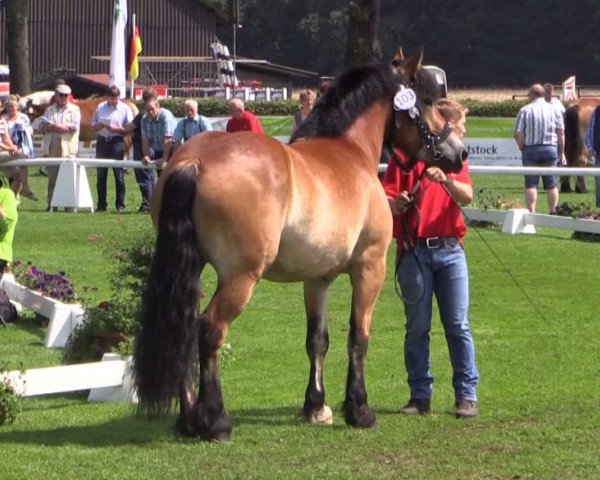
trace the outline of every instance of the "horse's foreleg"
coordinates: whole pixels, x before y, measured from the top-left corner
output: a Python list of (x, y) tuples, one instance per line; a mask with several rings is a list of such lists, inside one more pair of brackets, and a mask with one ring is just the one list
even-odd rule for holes
[(246, 273), (231, 281), (225, 282), (219, 281), (219, 285), (205, 312), (200, 316), (198, 352), (200, 368), (199, 395), (192, 412), (193, 434), (207, 440), (224, 441), (229, 439), (231, 431), (231, 422), (225, 411), (221, 388), (220, 375), (218, 363), (219, 352), (230, 324), (241, 312), (248, 303), (259, 276)]
[(577, 178), (576, 176), (575, 191), (577, 193), (587, 193), (588, 191), (585, 182), (585, 178), (582, 176), (578, 176)]
[(376, 299), (383, 285), (385, 274), (385, 253), (375, 257), (369, 262), (354, 266), (351, 272), (351, 281), (353, 289), (348, 344), (349, 363), (345, 401), (343, 406), (345, 418), (348, 425), (358, 427), (376, 427), (375, 415), (368, 405), (364, 376), (364, 367), (369, 341), (371, 317)]
[(561, 176), (560, 179), (560, 192), (563, 193), (570, 193), (572, 192), (570, 182), (570, 177), (568, 176)]
[(327, 292), (330, 282), (319, 280), (304, 283), (304, 296), (307, 319), (307, 327), (306, 348), (310, 361), (310, 371), (309, 382), (306, 390), (303, 411), (304, 418), (310, 423), (319, 423), (330, 424), (334, 421), (330, 407), (325, 404), (325, 392), (323, 380), (323, 362), (329, 346), (329, 339), (326, 314), (326, 304)]

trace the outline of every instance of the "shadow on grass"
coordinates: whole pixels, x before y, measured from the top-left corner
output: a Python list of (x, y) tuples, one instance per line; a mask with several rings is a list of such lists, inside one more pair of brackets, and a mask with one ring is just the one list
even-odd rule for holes
[(91, 447), (104, 447), (148, 444), (165, 435), (174, 436), (174, 431), (172, 427), (174, 419), (167, 420), (151, 421), (131, 416), (110, 421), (102, 424), (86, 426), (59, 427), (46, 429), (33, 429), (24, 431), (0, 432), (0, 443), (17, 443), (30, 445), (51, 446), (62, 446), (72, 444)]
[[(44, 446), (61, 446), (73, 444), (90, 447), (107, 447), (148, 444), (160, 439), (165, 439), (173, 441), (186, 440), (192, 441), (196, 440), (180, 436), (174, 429), (176, 414), (171, 414), (166, 417), (157, 420), (140, 417), (134, 415), (112, 420), (98, 425), (59, 426), (55, 428), (18, 430), (23, 426), (23, 420), (13, 427), (13, 431), (0, 432), (0, 443), (13, 443)], [(239, 428), (245, 426), (290, 426), (309, 425), (300, 417), (300, 408), (290, 406), (278, 408), (261, 408), (239, 409), (228, 412), (231, 419), (234, 432)], [(70, 402), (66, 401), (58, 405), (52, 406), (45, 405), (44, 409), (58, 409), (69, 407)], [(327, 428), (347, 428), (343, 421)], [(39, 410), (35, 407), (26, 410)]]
[(292, 426), (303, 422), (301, 415), (301, 408), (294, 406), (286, 406), (288, 407), (271, 408), (267, 407), (263, 408), (258, 408), (240, 409), (229, 411), (228, 413), (234, 426), (251, 425), (263, 425)]

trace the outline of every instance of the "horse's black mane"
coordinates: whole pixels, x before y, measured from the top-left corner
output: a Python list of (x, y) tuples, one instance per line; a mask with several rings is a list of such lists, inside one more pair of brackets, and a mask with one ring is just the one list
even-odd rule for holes
[[(322, 98), (317, 102), (309, 115), (294, 133), (290, 139), (290, 144), (301, 138), (328, 137), (337, 137), (344, 133), (354, 121), (358, 117), (377, 101), (382, 98), (392, 99), (399, 87), (400, 77), (396, 69), (398, 62), (393, 66), (388, 63), (371, 63), (350, 70), (335, 79), (329, 87)], [(430, 103), (439, 98), (439, 88), (433, 75), (428, 71), (420, 69), (412, 80), (410, 86), (416, 90), (421, 100)]]
[(317, 102), (309, 115), (291, 137), (290, 144), (301, 138), (326, 137), (336, 137), (342, 134), (348, 129), (355, 119), (381, 98), (389, 97), (391, 101), (399, 86), (399, 76), (390, 64), (371, 63), (350, 70), (338, 77), (332, 82), (321, 99)]

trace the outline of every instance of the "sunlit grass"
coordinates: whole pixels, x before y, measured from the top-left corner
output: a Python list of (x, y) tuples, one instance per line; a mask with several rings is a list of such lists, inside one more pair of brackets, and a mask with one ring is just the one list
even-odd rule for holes
[[(129, 478), (410, 478), (439, 479), (492, 478), (600, 478), (598, 455), (600, 378), (597, 307), (599, 244), (570, 240), (570, 232), (540, 228), (536, 236), (506, 236), (496, 228), (481, 229), (478, 234), (471, 227), (465, 243), (471, 276), (471, 318), (481, 379), (479, 390), (481, 414), (475, 421), (456, 421), (452, 415), (453, 399), (449, 362), (444, 336), (436, 314), (432, 335), (432, 369), (436, 380), (432, 416), (405, 418), (396, 411), (409, 396), (402, 356), (403, 312), (393, 287), (393, 246), (390, 250), (387, 279), (374, 315), (366, 378), (370, 403), (377, 413), (379, 428), (362, 432), (345, 426), (341, 412), (347, 364), (346, 348), (350, 291), (347, 277), (339, 278), (331, 289), (329, 307), (330, 349), (326, 359), (325, 381), (328, 401), (334, 410), (335, 422), (331, 427), (311, 427), (297, 420), (308, 376), (301, 286), (261, 282), (247, 310), (233, 323), (227, 339), (234, 351), (222, 374), (225, 404), (235, 426), (231, 443), (219, 445), (181, 439), (173, 433), (174, 415), (157, 423), (135, 418), (131, 405), (87, 404), (84, 396), (72, 395), (25, 399), (23, 414), (16, 425), (0, 427), (0, 479)], [(66, 270), (78, 289), (93, 287), (89, 295), (101, 301), (110, 294), (109, 261), (102, 254), (107, 241), (140, 231), (150, 217), (133, 213), (140, 198), (132, 174), (128, 175), (127, 213), (44, 213), (43, 202), (22, 201), (15, 243), (15, 256), (49, 270)], [(29, 368), (57, 364), (61, 351), (43, 349), (44, 328), (32, 317), (6, 329), (0, 327), (0, 363)], [(521, 177), (474, 175), (475, 186), (484, 186), (507, 196), (522, 197)], [(33, 187), (40, 196), (46, 179), (32, 175)], [(214, 272), (206, 271), (205, 291), (214, 289)], [(564, 199), (593, 199), (593, 193)], [(109, 205), (114, 194), (109, 176)], [(490, 252), (491, 248), (502, 261), (501, 266)], [(87, 170), (94, 186), (94, 169)]]

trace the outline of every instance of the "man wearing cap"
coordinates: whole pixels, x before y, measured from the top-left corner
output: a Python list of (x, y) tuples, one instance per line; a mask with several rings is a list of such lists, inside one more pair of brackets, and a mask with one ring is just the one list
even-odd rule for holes
[[(79, 107), (67, 100), (71, 94), (71, 88), (65, 84), (59, 84), (55, 90), (55, 94), (56, 102), (48, 106), (42, 118), (41, 130), (45, 133), (43, 145), (43, 151), (45, 156), (54, 158), (57, 157), (76, 157), (79, 145), (79, 136), (81, 116)], [(59, 166), (48, 166), (48, 179), (47, 212), (51, 209), (51, 202), (59, 169)]]
[[(124, 102), (120, 101), (120, 89), (115, 86), (110, 86), (106, 92), (106, 101), (99, 104), (92, 119), (92, 126), (97, 133), (96, 154), (97, 159), (106, 159), (123, 160), (125, 153), (124, 135), (127, 133), (124, 127), (133, 121), (133, 114), (131, 110)], [(97, 190), (98, 200), (97, 211), (107, 211), (107, 182), (108, 168), (97, 167)], [(125, 181), (123, 168), (113, 168), (116, 192), (116, 200), (115, 205), (117, 212), (122, 213), (125, 209)]]

